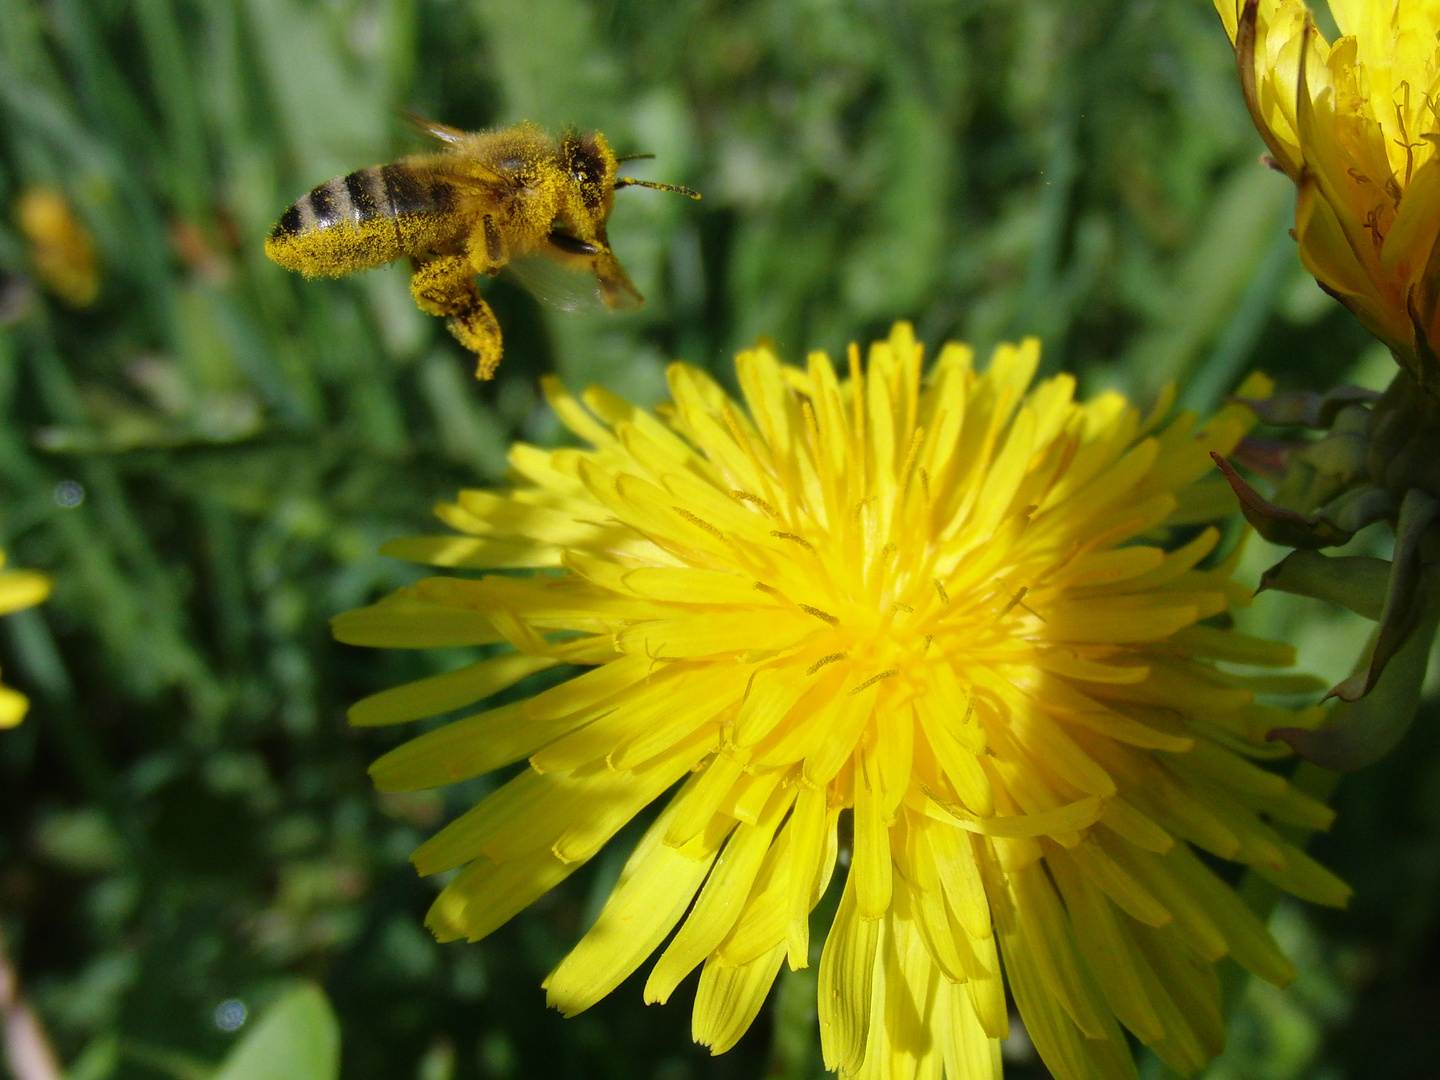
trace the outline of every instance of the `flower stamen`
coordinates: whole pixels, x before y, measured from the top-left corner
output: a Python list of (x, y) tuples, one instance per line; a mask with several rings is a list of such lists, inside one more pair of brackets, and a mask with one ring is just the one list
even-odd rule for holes
[(840, 621), (837, 617), (826, 612), (821, 609), (809, 605), (801, 604), (796, 605), (806, 613), (834, 627), (840, 626)]
[(892, 668), (877, 674), (873, 676), (865, 682), (854, 687), (848, 691), (848, 695), (855, 695), (882, 681), (899, 675), (899, 669)]
[(802, 537), (794, 533), (776, 530), (772, 530), (770, 534), (772, 537), (793, 542), (801, 546), (812, 553), (816, 552), (814, 546)]
[(755, 506), (772, 519), (780, 520), (781, 516), (778, 510), (764, 499), (745, 491), (731, 489), (730, 495), (738, 501)]
[(806, 675), (813, 675), (822, 668), (830, 664), (845, 659), (849, 654), (843, 651), (825, 655), (813, 663), (810, 667), (806, 669)]
[(718, 539), (725, 543), (726, 538), (723, 532), (717, 527), (680, 506), (672, 506), (673, 510), (692, 524)]

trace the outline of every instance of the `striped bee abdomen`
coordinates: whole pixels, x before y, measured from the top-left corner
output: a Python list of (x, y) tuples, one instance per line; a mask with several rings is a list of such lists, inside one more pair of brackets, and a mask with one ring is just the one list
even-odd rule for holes
[(267, 253), (275, 262), (310, 276), (337, 276), (380, 265), (404, 256), (422, 254), (458, 231), (454, 217), (455, 193), (450, 181), (431, 170), (398, 163), (365, 168), (319, 185), (289, 207), (272, 230), (266, 244)]

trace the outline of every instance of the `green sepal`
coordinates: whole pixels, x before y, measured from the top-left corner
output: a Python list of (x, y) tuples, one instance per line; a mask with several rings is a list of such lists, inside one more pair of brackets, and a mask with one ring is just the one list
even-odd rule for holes
[(1351, 539), (1354, 531), (1346, 531), (1320, 515), (1305, 516), (1269, 502), (1241, 477), (1222, 455), (1212, 452), (1211, 456), (1238, 497), (1243, 515), (1264, 539), (1281, 546), (1308, 549), (1342, 545)]
[(1350, 535), (1371, 524), (1394, 516), (1397, 509), (1396, 497), (1391, 491), (1374, 484), (1366, 484), (1349, 488), (1320, 508), (1312, 518), (1324, 521)]
[(1373, 409), (1369, 430), (1368, 472), (1372, 480), (1396, 492), (1418, 488), (1440, 499), (1440, 408), (1440, 386), (1420, 384), (1405, 371), (1400, 371)]
[(1408, 372), (1420, 389), (1433, 397), (1440, 394), (1440, 362), (1426, 329), (1433, 321), (1433, 314), (1436, 304), (1436, 274), (1440, 269), (1440, 242), (1432, 246), (1425, 271), (1420, 279), (1424, 284), (1424, 295), (1417, 310), (1416, 286), (1412, 285), (1406, 294), (1407, 310), (1414, 334), (1412, 365), (1405, 364), (1406, 356), (1392, 348), (1392, 353), (1402, 368)]
[(1329, 429), (1339, 411), (1349, 405), (1371, 403), (1381, 396), (1379, 392), (1351, 384), (1342, 384), (1331, 388), (1324, 396), (1311, 391), (1298, 391), (1276, 394), (1266, 398), (1239, 398), (1235, 399), (1256, 413), (1263, 422), (1276, 426), (1299, 425), (1318, 430)]
[(1332, 710), (1330, 723), (1321, 729), (1273, 728), (1266, 739), (1286, 741), (1305, 760), (1338, 772), (1353, 771), (1378, 761), (1397, 745), (1413, 721), (1420, 699), (1428, 660), (1440, 618), (1440, 584), (1433, 570), (1429, 575), (1428, 600), (1407, 639), (1391, 659), (1369, 693), (1355, 701), (1343, 701)]
[(1263, 574), (1257, 592), (1275, 590), (1331, 602), (1372, 620), (1379, 620), (1383, 611), (1391, 566), (1387, 560), (1366, 556), (1326, 556), (1314, 550), (1296, 550)]
[(1388, 664), (1401, 650), (1416, 629), (1423, 611), (1429, 601), (1433, 586), (1423, 567), (1421, 546), (1424, 535), (1440, 518), (1440, 502), (1417, 489), (1410, 489), (1402, 502), (1395, 532), (1395, 548), (1375, 645), (1370, 662), (1366, 668), (1358, 671), (1332, 689), (1329, 694), (1345, 701), (1355, 701), (1369, 693), (1376, 684)]

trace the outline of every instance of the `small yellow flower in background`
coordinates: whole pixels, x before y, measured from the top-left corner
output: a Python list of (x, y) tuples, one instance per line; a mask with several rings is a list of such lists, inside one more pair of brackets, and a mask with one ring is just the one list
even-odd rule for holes
[(396, 723), (461, 709), (544, 669), (572, 663), (588, 670), (535, 695), (440, 726), (379, 758), (371, 775), (386, 792), (441, 787), (529, 757), (522, 772), (425, 843), (413, 858), (423, 875), (457, 870), (427, 919), (441, 940), (483, 938), (575, 871), (645, 807), (671, 792), (633, 852), (596, 923), (546, 981), (550, 1003), (569, 1016), (595, 1004), (659, 949), (644, 996), (662, 1002), (699, 967), (692, 1033), (717, 1054), (734, 1045), (756, 1016), (781, 965), (811, 963), (810, 915), (839, 867), (844, 889), (819, 957), (819, 1026), (826, 1065), (849, 1077), (995, 1078), (1008, 1025), (1002, 968), (1034, 1044), (1059, 1080), (1107, 1080), (1136, 1076), (1122, 1024), (1178, 1071), (1192, 1074), (1223, 1046), (1217, 960), (1226, 955), (1275, 984), (1294, 973), (1260, 922), (1195, 850), (1238, 861), (1298, 896), (1339, 906), (1349, 889), (1281, 836), (1271, 821), (1324, 829), (1333, 814), (1254, 761), (1289, 752), (1262, 739), (1279, 722), (1313, 728), (1321, 710), (1285, 711), (1255, 696), (1313, 689), (1312, 679), (1236, 668), (1288, 666), (1293, 650), (1225, 628), (1225, 613), (1250, 595), (1229, 578), (1235, 558), (1209, 562), (1234, 501), (1207, 454), (1230, 451), (1254, 417), (1234, 404), (1202, 428), (1186, 413), (1160, 428), (1112, 392), (1079, 405), (1069, 375), (1031, 386), (1039, 343), (1000, 347), (983, 375), (964, 346), (948, 345), (926, 376), (911, 329), (902, 323), (842, 380), (822, 353), (799, 370), (760, 347), (737, 358), (744, 409), (701, 371), (676, 363), (668, 372), (674, 404), (653, 415), (594, 388), (580, 402), (548, 384), (556, 413), (592, 449), (513, 447), (514, 489), (464, 492), (439, 515), (464, 535), (398, 540), (387, 552), (438, 566), (537, 571), (529, 576), (434, 577), (334, 621), (339, 640), (376, 647), (435, 647), (507, 642), (511, 648), (459, 670), (377, 694), (352, 708), (357, 725)]
[[(0, 615), (30, 607), (45, 600), (50, 590), (50, 580), (43, 575), (32, 571), (7, 571), (0, 569)], [(29, 704), (26, 696), (0, 683), (0, 729), (13, 727), (19, 724), (26, 714)], [(0, 552), (0, 568), (4, 566), (4, 553)]]
[(78, 219), (64, 195), (51, 187), (30, 187), (22, 194), (16, 205), (17, 224), (29, 245), (31, 261), (37, 276), (46, 288), (74, 307), (86, 307), (95, 300), (99, 290), (99, 268), (94, 246), (88, 231)]
[(1436, 157), (1440, 132), (1440, 4), (1433, 0), (1330, 0), (1329, 8), (1343, 36), (1331, 44), (1315, 29), (1309, 9), (1299, 0), (1214, 0), (1236, 50), (1242, 86), (1253, 119), (1274, 160), (1299, 187), (1295, 232), (1305, 269), (1393, 351), (1399, 364), (1421, 385), (1440, 391), (1440, 166)]

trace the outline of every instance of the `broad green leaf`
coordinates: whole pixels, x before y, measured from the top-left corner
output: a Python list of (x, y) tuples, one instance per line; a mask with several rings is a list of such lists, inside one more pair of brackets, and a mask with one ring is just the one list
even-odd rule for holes
[(339, 1074), (340, 1043), (338, 1022), (322, 990), (314, 983), (303, 983), (274, 1002), (261, 1016), (254, 1027), (232, 1051), (212, 1080), (336, 1080)]

